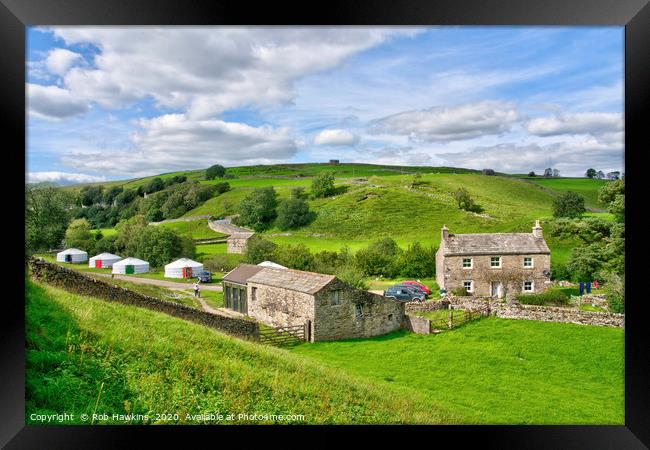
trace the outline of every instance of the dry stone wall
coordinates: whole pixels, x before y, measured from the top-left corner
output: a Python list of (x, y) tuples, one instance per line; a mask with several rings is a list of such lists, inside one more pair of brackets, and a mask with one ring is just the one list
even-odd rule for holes
[(145, 308), (161, 312), (210, 327), (231, 335), (246, 339), (259, 340), (259, 326), (255, 321), (229, 317), (213, 314), (181, 304), (167, 301), (145, 295), (108, 283), (44, 260), (32, 258), (29, 262), (32, 278), (77, 294)]

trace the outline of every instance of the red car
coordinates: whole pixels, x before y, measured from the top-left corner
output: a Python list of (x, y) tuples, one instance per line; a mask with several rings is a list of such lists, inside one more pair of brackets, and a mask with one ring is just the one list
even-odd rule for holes
[(432, 294), (431, 293), (431, 291), (429, 287), (417, 281), (410, 280), (402, 282), (402, 284), (410, 285), (414, 285), (419, 287), (428, 295)]

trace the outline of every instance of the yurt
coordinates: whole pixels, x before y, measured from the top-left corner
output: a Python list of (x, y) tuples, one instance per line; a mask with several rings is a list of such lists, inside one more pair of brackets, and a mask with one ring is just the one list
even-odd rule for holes
[(203, 264), (200, 263), (187, 258), (182, 258), (165, 265), (165, 277), (170, 278), (191, 278), (196, 276), (204, 270)]
[(260, 263), (259, 262), (258, 266), (268, 267), (282, 269), (287, 269), (287, 267), (281, 265), (273, 262), (271, 261), (264, 261)]
[(149, 263), (145, 261), (136, 258), (130, 257), (112, 264), (112, 273), (117, 274), (134, 274), (145, 273), (149, 271)]
[(94, 268), (112, 268), (113, 264), (121, 260), (121, 257), (113, 254), (107, 253), (101, 253), (89, 259), (89, 267)]
[(88, 256), (87, 252), (74, 248), (70, 248), (58, 253), (57, 254), (57, 262), (76, 263), (82, 263), (88, 261)]

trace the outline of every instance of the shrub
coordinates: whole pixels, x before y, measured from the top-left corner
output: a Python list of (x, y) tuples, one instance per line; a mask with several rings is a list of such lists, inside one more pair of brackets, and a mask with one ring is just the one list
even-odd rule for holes
[(435, 269), (436, 261), (435, 257), (436, 249), (433, 247), (424, 247), (418, 241), (408, 246), (408, 249), (395, 261), (396, 269), (402, 277), (413, 277), (418, 278), (431, 277), (435, 275)]
[(277, 247), (274, 254), (275, 262), (290, 268), (299, 270), (310, 271), (314, 271), (314, 257), (308, 247), (301, 243), (294, 245), (282, 245)]
[(65, 233), (65, 244), (68, 248), (73, 247), (91, 253), (94, 251), (95, 243), (95, 239), (89, 223), (86, 219), (75, 219), (69, 225)]
[(277, 216), (276, 223), (278, 227), (283, 230), (295, 228), (308, 224), (313, 219), (313, 213), (309, 210), (309, 206), (306, 201), (298, 198), (290, 198), (280, 202), (277, 212)]
[(214, 185), (216, 194), (221, 194), (229, 191), (230, 189), (230, 184), (227, 182), (220, 182)]
[(211, 258), (203, 262), (205, 269), (214, 272), (227, 272), (237, 267), (239, 263), (237, 259), (231, 257), (231, 255), (223, 254), (216, 254)]
[(605, 286), (607, 293), (608, 307), (611, 312), (620, 313), (625, 313), (625, 281), (624, 276), (611, 272), (607, 273), (603, 274), (606, 282)]
[(320, 198), (327, 197), (333, 195), (335, 191), (334, 182), (334, 173), (327, 171), (322, 171), (316, 175), (312, 181), (311, 191), (313, 196), (316, 198)]
[(364, 290), (367, 290), (368, 288), (367, 282), (365, 280), (364, 275), (359, 269), (349, 263), (348, 265), (342, 266), (338, 268), (335, 274), (338, 278), (353, 287)]
[(572, 191), (568, 191), (559, 195), (553, 200), (552, 209), (554, 217), (565, 217), (574, 218), (581, 217), (584, 213), (586, 211), (584, 197), (577, 193)]
[(564, 292), (557, 289), (550, 289), (546, 291), (538, 294), (521, 294), (517, 295), (516, 300), (522, 304), (537, 305), (543, 305), (564, 306), (570, 304), (570, 297)]
[(572, 275), (571, 273), (565, 264), (552, 263), (551, 272), (551, 280), (572, 280)]
[(274, 243), (263, 238), (258, 235), (254, 235), (248, 239), (244, 255), (244, 259), (247, 263), (256, 264), (268, 260), (275, 260), (275, 252), (277, 248), (277, 244)]
[(456, 202), (459, 208), (466, 211), (479, 213), (483, 210), (471, 197), (468, 190), (464, 188), (460, 188), (451, 194)]
[(356, 267), (363, 273), (368, 276), (381, 276), (392, 277), (396, 275), (397, 267), (395, 263), (397, 258), (401, 253), (401, 250), (393, 239), (386, 238), (370, 244), (367, 248), (357, 251), (354, 258)]
[(469, 294), (467, 290), (463, 287), (459, 287), (451, 290), (451, 294), (454, 296), (468, 296)]

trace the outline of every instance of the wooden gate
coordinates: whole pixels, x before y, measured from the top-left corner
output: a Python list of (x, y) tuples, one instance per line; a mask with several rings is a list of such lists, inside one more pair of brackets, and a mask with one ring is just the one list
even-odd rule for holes
[(276, 346), (287, 346), (296, 345), (305, 341), (306, 332), (305, 331), (306, 325), (299, 325), (295, 326), (277, 327), (264, 326), (260, 326), (259, 336), (260, 334), (260, 342)]

